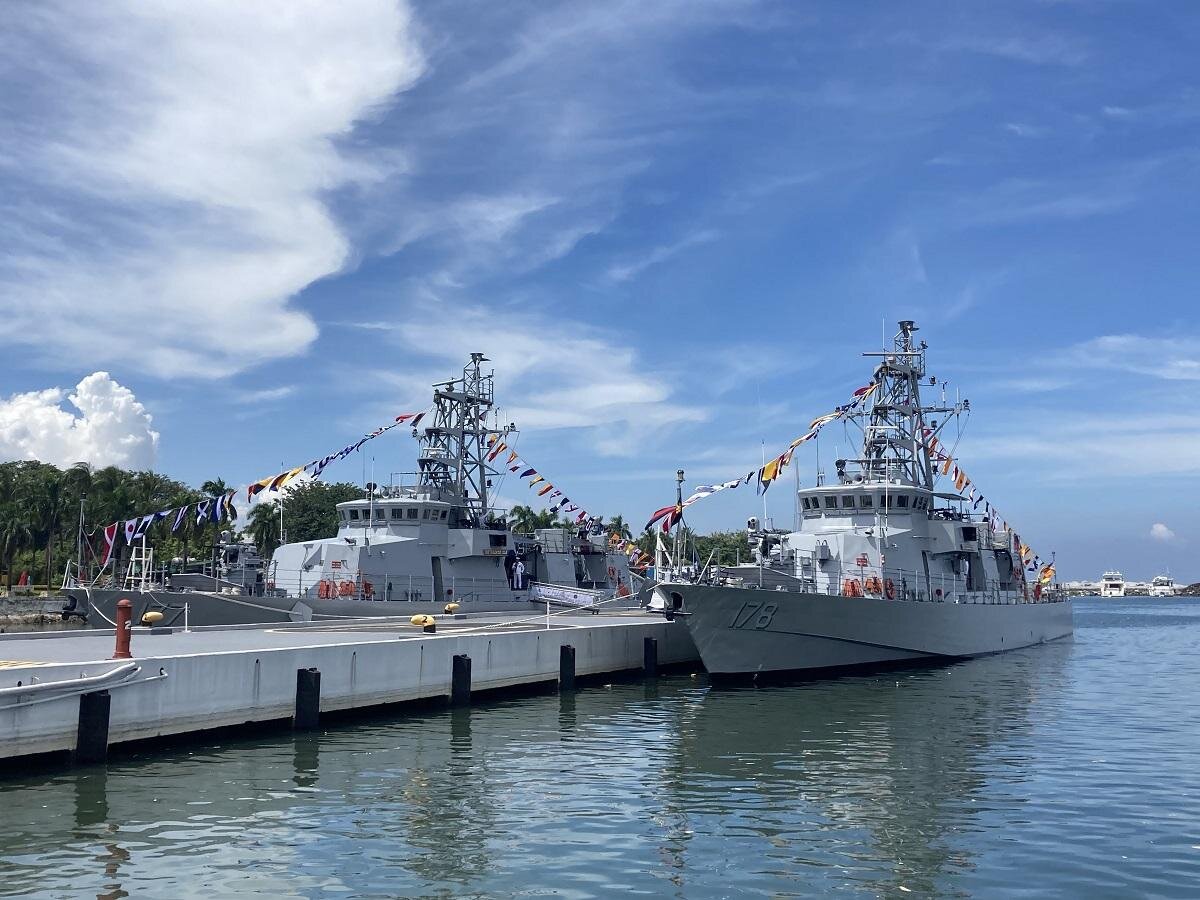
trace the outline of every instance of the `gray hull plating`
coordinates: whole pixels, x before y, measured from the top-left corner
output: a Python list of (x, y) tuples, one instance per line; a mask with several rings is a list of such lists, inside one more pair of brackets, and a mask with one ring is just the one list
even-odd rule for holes
[(659, 587), (670, 609), (677, 594), (685, 622), (707, 670), (715, 674), (745, 674), (873, 665), (941, 658), (959, 658), (991, 654), (1055, 640), (1072, 634), (1072, 611), (1070, 602), (992, 604), (896, 601), (873, 598), (670, 583)]
[[(292, 597), (263, 597), (198, 592), (90, 590), (72, 589), (66, 592), (93, 627), (111, 627), (115, 622), (116, 603), (126, 597), (133, 603), (133, 622), (138, 623), (146, 612), (156, 611), (164, 615), (160, 625), (182, 627), (185, 623), (185, 606), (188, 626), (262, 624), (309, 621), (335, 621), (341, 619), (442, 613), (446, 603), (423, 601), (379, 601), (342, 598), (309, 601)], [(540, 607), (530, 602), (526, 592), (516, 592), (510, 599), (472, 600), (461, 604), (461, 612), (524, 611), (536, 612)]]

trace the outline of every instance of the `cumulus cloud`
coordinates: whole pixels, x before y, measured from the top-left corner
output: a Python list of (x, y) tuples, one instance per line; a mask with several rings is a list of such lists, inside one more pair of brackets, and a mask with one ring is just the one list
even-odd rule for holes
[[(160, 375), (222, 376), (255, 363), (300, 352), (316, 337), (316, 325), (288, 299), (314, 281), (344, 267), (350, 244), (327, 208), (331, 193), (403, 170), (404, 159), (352, 156), (346, 139), (358, 124), (418, 77), (424, 69), (407, 6), (394, 0), (237, 2), (76, 4), (64, 2), (26, 6), (1, 40), (0, 77), (7, 86), (0, 108), (7, 124), (0, 136), (0, 333), (9, 342), (36, 342), (38, 352), (101, 364), (114, 360)], [(245, 354), (245, 335), (254, 336), (254, 353)]]
[[(130, 390), (112, 379), (107, 372), (96, 372), (81, 380), (69, 396), (62, 387), (18, 394), (0, 400), (0, 460), (38, 460), (63, 467), (86, 461), (96, 466), (114, 465), (134, 469), (150, 469), (155, 462), (159, 436), (152, 428), (152, 418)], [(64, 398), (75, 410), (63, 408)]]
[(1173, 530), (1163, 523), (1154, 523), (1150, 530), (1150, 535), (1153, 539), (1164, 542), (1170, 542), (1175, 540), (1176, 536)]

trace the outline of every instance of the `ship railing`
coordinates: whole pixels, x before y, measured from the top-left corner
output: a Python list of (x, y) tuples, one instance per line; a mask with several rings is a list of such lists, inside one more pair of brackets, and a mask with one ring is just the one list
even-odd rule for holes
[(496, 577), (475, 577), (445, 576), (439, 581), (432, 576), (404, 574), (290, 570), (274, 569), (264, 587), (265, 593), (275, 596), (296, 596), (314, 604), (329, 600), (399, 601), (420, 602), (444, 602), (509, 601), (528, 591), (531, 579), (527, 572), (521, 587), (510, 587), (502, 569)]
[(895, 601), (1001, 605), (1054, 602), (1062, 598), (1052, 589), (1036, 590), (1034, 583), (1004, 582), (993, 579), (969, 579), (964, 576), (937, 574), (926, 575), (923, 571), (887, 566), (840, 567), (828, 563), (810, 568), (804, 567), (797, 575), (795, 568), (763, 564), (761, 572), (783, 577), (773, 577), (767, 584), (760, 576), (758, 585), (747, 579), (745, 566), (736, 571), (718, 566), (708, 569), (708, 581), (728, 584), (733, 578), (745, 586), (784, 591), (833, 593), (845, 596), (866, 596)]

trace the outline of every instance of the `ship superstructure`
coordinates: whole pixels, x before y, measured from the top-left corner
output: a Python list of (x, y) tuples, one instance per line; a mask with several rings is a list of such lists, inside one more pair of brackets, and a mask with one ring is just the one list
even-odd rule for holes
[(803, 669), (988, 653), (1059, 637), (1071, 631), (1071, 606), (1040, 583), (1029, 583), (1013, 534), (990, 516), (976, 513), (962, 493), (939, 488), (933, 439), (953, 444), (949, 430), (956, 417), (969, 410), (969, 401), (924, 403), (920, 391), (937, 383), (926, 375), (926, 343), (915, 341), (916, 324), (903, 320), (892, 349), (864, 355), (876, 359), (871, 400), (844, 417), (862, 430), (860, 455), (835, 461), (836, 478), (799, 491), (800, 529), (785, 533), (752, 530), (753, 562), (734, 567), (710, 565), (696, 582), (659, 587), (659, 601), (686, 620), (708, 669), (717, 673)]
[[(136, 594), (81, 588), (69, 592), (77, 602), (71, 611), (97, 617), (97, 625), (111, 620), (118, 593), (135, 600), (136, 616), (157, 609), (173, 622), (187, 605), (191, 624), (224, 624), (440, 612), (450, 603), (469, 610), (509, 609), (543, 599), (540, 591), (548, 584), (577, 605), (618, 595), (636, 595), (627, 555), (610, 549), (606, 532), (587, 523), (518, 535), (491, 501), (492, 490), (505, 473), (494, 465), (488, 442), (512, 436), (516, 425), (495, 423), (493, 373), (483, 370), (484, 354), (474, 353), (460, 376), (434, 385), (433, 406), (422, 431), (412, 430), (418, 440), (417, 471), (398, 474), (388, 486), (368, 484), (364, 498), (337, 504), (338, 532), (330, 537), (282, 544), (257, 573), (240, 566), (235, 580), (224, 572), (200, 582), (171, 575), (164, 585), (143, 584)], [(233, 541), (221, 547), (221, 558), (237, 552), (244, 561), (252, 558), (247, 548)]]

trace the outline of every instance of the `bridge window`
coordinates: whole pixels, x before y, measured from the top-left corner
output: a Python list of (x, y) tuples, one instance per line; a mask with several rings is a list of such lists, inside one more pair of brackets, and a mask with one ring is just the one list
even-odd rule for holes
[(873, 508), (873, 499), (872, 495), (867, 494), (859, 495), (859, 504), (861, 508)]
[(417, 508), (409, 508), (407, 511), (407, 519), (414, 520), (418, 518), (418, 512)]
[(907, 508), (908, 506), (909, 497), (906, 495), (899, 495), (896, 499), (896, 503), (897, 507), (902, 508)]
[(382, 508), (377, 508), (375, 511), (375, 519), (384, 519), (386, 515), (386, 509)]
[(403, 511), (402, 508), (391, 508), (390, 515), (391, 519), (402, 519), (403, 515)]
[(445, 510), (441, 510), (439, 518), (443, 520), (447, 518), (447, 511)]
[(430, 512), (428, 508), (422, 509), (422, 519), (430, 519)]
[(359, 511), (356, 509), (349, 510), (350, 518), (353, 520), (359, 520)]
[(843, 495), (841, 498), (842, 507), (852, 509), (855, 507), (855, 499), (853, 495)]
[(824, 505), (826, 509), (836, 509), (838, 506), (838, 498), (835, 496), (826, 496), (824, 499)]

